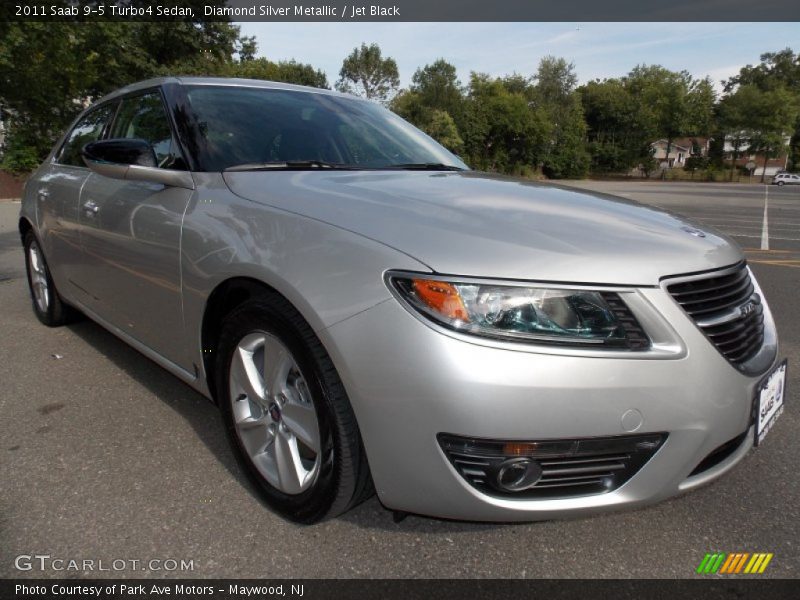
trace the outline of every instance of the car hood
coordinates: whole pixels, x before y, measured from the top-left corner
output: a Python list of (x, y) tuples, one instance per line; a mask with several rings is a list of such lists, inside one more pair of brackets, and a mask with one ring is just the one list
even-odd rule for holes
[(481, 277), (601, 284), (656, 285), (663, 276), (701, 271), (732, 264), (744, 259), (738, 247), (722, 234), (678, 216), (625, 199), (552, 185), (475, 172), (385, 171), (312, 171), (226, 172), (223, 177), (231, 190), (241, 197), (316, 219), (367, 237), (406, 253), (439, 273)]

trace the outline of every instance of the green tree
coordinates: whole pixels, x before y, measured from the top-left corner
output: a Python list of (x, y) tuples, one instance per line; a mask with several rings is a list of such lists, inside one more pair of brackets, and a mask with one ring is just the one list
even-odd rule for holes
[(463, 94), (461, 85), (458, 80), (455, 66), (442, 59), (438, 59), (433, 63), (418, 69), (413, 76), (410, 91), (418, 94), (422, 103), (431, 109), (445, 111), (452, 115), (458, 114), (462, 110)]
[(578, 89), (587, 126), (587, 148), (590, 155), (590, 163), (592, 171), (603, 172), (625, 172), (651, 159), (650, 145), (655, 135), (655, 124), (651, 114), (642, 107), (633, 96), (622, 79), (608, 79), (601, 81), (592, 81)]
[(336, 84), (336, 89), (342, 92), (355, 94), (366, 98), (386, 103), (399, 87), (399, 74), (395, 60), (389, 57), (383, 58), (380, 47), (376, 44), (367, 45), (363, 42), (360, 48), (354, 48), (351, 54), (344, 59), (340, 72), (340, 78)]
[[(242, 77), (280, 81), (327, 88), (327, 78), (323, 72), (295, 61), (272, 62), (264, 58), (255, 59), (257, 47), (254, 37), (239, 37), (239, 28), (225, 21), (206, 22), (198, 19), (192, 22), (100, 22), (90, 25), (72, 22), (37, 22), (3, 23), (0, 38), (0, 104), (3, 122), (8, 126), (4, 164), (17, 170), (29, 168), (33, 157), (39, 161), (47, 154), (58, 136), (86, 104), (113, 90), (136, 81), (162, 75), (197, 75)], [(202, 4), (223, 4), (222, 0), (208, 1), (186, 3), (196, 7), (195, 14), (202, 14)]]
[(250, 36), (248, 37), (241, 37), (237, 40), (236, 47), (236, 53), (238, 56), (240, 62), (247, 62), (256, 58), (257, 44), (255, 36)]
[(411, 90), (403, 89), (398, 92), (392, 99), (389, 104), (390, 109), (405, 119), (421, 128), (430, 117), (431, 108), (425, 105), (420, 94)]
[(768, 91), (759, 90), (754, 96), (755, 102), (752, 106), (748, 119), (752, 133), (750, 140), (750, 150), (763, 153), (763, 167), (760, 181), (764, 184), (768, 159), (776, 157), (786, 147), (786, 139), (797, 120), (798, 110), (798, 98), (790, 93), (784, 87), (777, 87)]
[(540, 60), (537, 72), (534, 78), (537, 97), (545, 104), (554, 105), (564, 100), (570, 96), (577, 86), (577, 76), (574, 71), (574, 63), (569, 63), (564, 59), (551, 56), (546, 56)]
[(688, 113), (684, 135), (697, 136), (708, 136), (715, 126), (715, 109), (717, 101), (717, 95), (710, 77), (690, 81), (686, 101)]
[(232, 60), (240, 29), (226, 22), (107, 22), (87, 24), (72, 22), (15, 22), (4, 24), (0, 44), (0, 105), (4, 109), (3, 120), (8, 125), (7, 144), (12, 151), (7, 156), (28, 156), (32, 152), (39, 160), (46, 155), (57, 137), (80, 110), (89, 102), (121, 86), (156, 75), (186, 73), (218, 74)]
[(752, 112), (759, 103), (760, 91), (754, 85), (747, 85), (741, 87), (734, 93), (728, 95), (722, 99), (719, 105), (719, 122), (721, 137), (723, 141), (723, 147), (730, 144), (731, 150), (731, 164), (730, 179), (732, 180), (735, 173), (736, 163), (743, 149), (749, 147), (752, 134)]
[(435, 109), (431, 111), (431, 117), (423, 128), (425, 132), (451, 151), (457, 154), (461, 153), (464, 147), (464, 143), (453, 119), (447, 111)]
[(782, 86), (764, 90), (755, 84), (744, 84), (737, 87), (735, 92), (729, 94), (720, 102), (720, 119), (726, 138), (733, 148), (732, 175), (735, 168), (735, 162), (743, 148), (763, 154), (763, 167), (761, 181), (765, 180), (765, 172), (768, 159), (777, 156), (785, 147), (786, 137), (790, 135), (800, 113), (800, 98)]
[(673, 72), (658, 65), (639, 65), (632, 70), (626, 78), (626, 85), (634, 96), (651, 114), (658, 136), (664, 137), (667, 142), (666, 148), (667, 156), (671, 152), (673, 140), (687, 131), (690, 120), (690, 109), (688, 101), (689, 88), (691, 84), (691, 76), (686, 72)]
[(303, 64), (293, 60), (287, 61), (272, 62), (264, 58), (257, 58), (232, 63), (225, 66), (222, 71), (225, 76), (253, 79), (258, 79), (296, 84), (327, 89), (329, 88), (327, 77), (324, 72), (308, 64)]
[(534, 78), (535, 84), (532, 90), (533, 104), (543, 113), (550, 124), (550, 136), (544, 146), (542, 154), (542, 169), (547, 176), (553, 178), (584, 177), (590, 161), (585, 148), (586, 124), (580, 98), (575, 91), (577, 80), (573, 65), (562, 58), (547, 56), (541, 60), (537, 73)]
[(390, 106), (393, 111), (414, 124), (452, 151), (459, 153), (463, 151), (464, 144), (455, 119), (463, 122), (464, 112), (464, 99), (462, 87), (457, 78), (455, 67), (442, 59), (416, 70), (412, 78), (412, 84), (408, 90), (402, 90), (392, 99)]
[[(789, 47), (780, 51), (762, 54), (758, 65), (748, 65), (742, 68), (739, 73), (725, 82), (725, 93), (733, 93), (740, 86), (752, 85), (764, 91), (770, 91), (779, 88), (783, 88), (796, 98), (800, 97), (800, 53), (795, 54)], [(794, 124), (790, 141), (789, 156), (790, 168), (794, 170), (800, 168), (800, 114)]]
[(539, 164), (543, 147), (549, 135), (549, 124), (543, 112), (529, 105), (528, 99), (522, 93), (509, 91), (502, 81), (483, 74), (472, 73), (465, 108), (464, 125), (461, 129), (466, 154), (470, 162), (479, 168), (510, 173), (518, 173)]
[(790, 47), (780, 51), (765, 53), (760, 56), (760, 63), (754, 66), (748, 65), (740, 69), (739, 73), (724, 82), (724, 91), (731, 94), (739, 85), (753, 85), (764, 91), (772, 90), (778, 87), (784, 87), (792, 91), (800, 91), (800, 53), (795, 54)]

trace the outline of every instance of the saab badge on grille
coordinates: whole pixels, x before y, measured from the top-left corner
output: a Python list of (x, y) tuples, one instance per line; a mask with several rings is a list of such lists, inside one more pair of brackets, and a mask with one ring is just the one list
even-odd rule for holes
[(740, 312), (742, 317), (746, 317), (752, 313), (756, 310), (756, 302), (753, 300), (751, 300), (746, 303), (740, 307)]

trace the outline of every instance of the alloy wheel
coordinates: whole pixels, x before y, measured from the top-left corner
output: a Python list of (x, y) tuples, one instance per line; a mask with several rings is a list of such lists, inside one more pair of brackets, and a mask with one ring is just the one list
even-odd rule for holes
[(313, 485), (320, 470), (321, 456), (320, 433), (316, 410), (304, 376), (290, 351), (277, 337), (262, 331), (248, 334), (240, 340), (234, 351), (230, 366), (229, 385), (231, 406), (237, 435), (246, 453), (259, 472), (271, 485), (285, 494), (294, 495), (304, 492)]
[(29, 246), (29, 256), (28, 267), (31, 286), (38, 309), (42, 314), (47, 313), (49, 307), (50, 301), (48, 281), (46, 267), (40, 250), (37, 242), (33, 241)]

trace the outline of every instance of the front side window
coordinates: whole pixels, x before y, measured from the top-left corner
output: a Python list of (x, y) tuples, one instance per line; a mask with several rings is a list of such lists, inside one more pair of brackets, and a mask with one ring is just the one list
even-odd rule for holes
[(117, 104), (113, 103), (104, 105), (91, 111), (81, 118), (69, 134), (57, 157), (57, 162), (61, 164), (84, 167), (86, 166), (81, 157), (81, 150), (87, 144), (100, 139), (106, 126), (112, 120)]
[(161, 97), (157, 91), (122, 99), (122, 104), (110, 132), (110, 138), (142, 139), (150, 144), (154, 151), (158, 166), (162, 168), (179, 169), (185, 168), (180, 152), (174, 140)]
[(277, 89), (189, 85), (186, 93), (195, 123), (194, 132), (203, 170), (218, 171), (241, 166), (287, 162), (322, 162), (326, 165), (352, 169), (414, 168), (423, 165), (438, 165), (454, 169), (467, 169), (466, 165), (438, 143), (399, 117), (376, 103), (322, 93)]

